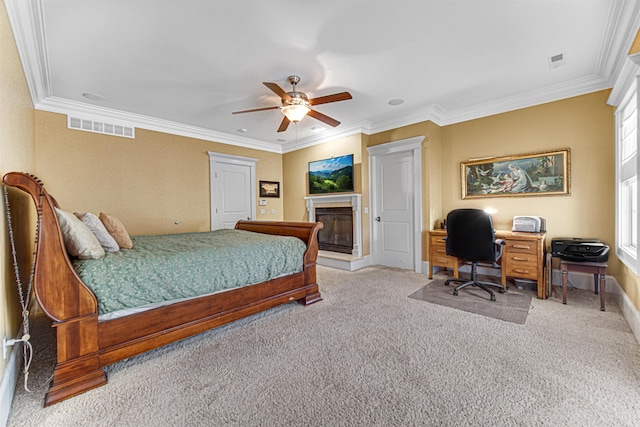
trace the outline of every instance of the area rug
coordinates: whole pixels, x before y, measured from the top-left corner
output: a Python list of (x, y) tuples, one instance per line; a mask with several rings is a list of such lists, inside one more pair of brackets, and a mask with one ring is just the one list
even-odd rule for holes
[(453, 296), (454, 283), (448, 286), (444, 286), (444, 280), (435, 279), (408, 297), (432, 303), (505, 321), (520, 324), (525, 324), (532, 298), (530, 294), (524, 292), (520, 292), (512, 286), (502, 295), (495, 289), (496, 301), (491, 301), (488, 293), (481, 288), (470, 286), (460, 290), (458, 296)]

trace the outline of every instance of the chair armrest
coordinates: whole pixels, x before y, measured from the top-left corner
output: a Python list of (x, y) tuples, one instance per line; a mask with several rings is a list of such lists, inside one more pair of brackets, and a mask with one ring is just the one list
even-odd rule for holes
[(505, 246), (507, 242), (503, 239), (495, 239), (496, 251), (496, 258), (494, 264), (497, 264), (494, 266), (499, 266), (497, 265), (501, 264), (501, 259), (503, 251), (503, 246)]

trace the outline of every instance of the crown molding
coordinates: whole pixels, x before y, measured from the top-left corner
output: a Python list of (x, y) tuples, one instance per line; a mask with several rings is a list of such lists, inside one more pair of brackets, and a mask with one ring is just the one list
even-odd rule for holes
[(613, 87), (612, 91), (606, 103), (617, 108), (621, 104), (627, 92), (638, 74), (639, 68), (633, 60), (629, 59), (625, 61)]
[(603, 76), (613, 84), (622, 69), (627, 57), (630, 48), (636, 35), (640, 21), (640, 2), (632, 0), (625, 0), (623, 1), (613, 1), (610, 11), (602, 49), (596, 70), (596, 74)]
[(270, 143), (255, 139), (243, 137), (194, 126), (116, 110), (99, 107), (88, 104), (55, 97), (50, 97), (40, 101), (35, 105), (35, 109), (69, 115), (75, 115), (87, 118), (117, 122), (138, 128), (198, 139), (282, 154), (282, 148), (280, 144)]
[(445, 121), (448, 114), (440, 105), (435, 104), (430, 106), (406, 113), (401, 116), (386, 120), (376, 122), (374, 126), (372, 126), (371, 133), (378, 133), (426, 121), (431, 121), (440, 126), (442, 126)]
[(440, 125), (444, 126), (521, 109), (582, 95), (610, 88), (612, 83), (599, 76), (589, 77), (536, 90), (509, 97), (504, 98), (489, 102), (480, 104), (467, 108), (455, 110), (448, 113)]
[(372, 129), (373, 134), (425, 121), (431, 121), (439, 126), (445, 126), (520, 109), (581, 95), (610, 88), (611, 84), (608, 80), (595, 75), (590, 77), (552, 86), (537, 90), (476, 105), (466, 108), (448, 111), (437, 103), (428, 107), (400, 117), (382, 122), (376, 122)]
[(51, 85), (46, 46), (42, 0), (5, 0), (4, 2), (10, 24), (22, 64), (34, 107), (41, 100), (51, 95)]
[(304, 138), (297, 141), (293, 141), (282, 145), (282, 153), (286, 153), (313, 146), (361, 133), (367, 134), (371, 134), (371, 122), (365, 121), (360, 123), (342, 126), (338, 129), (323, 132), (316, 136)]
[(607, 102), (610, 105), (617, 107), (622, 101), (626, 92), (635, 78), (638, 71), (638, 66), (628, 55), (640, 25), (640, 2), (633, 4), (634, 8), (630, 5), (626, 5), (625, 14), (628, 18), (628, 22), (625, 28), (627, 37), (622, 41), (621, 52), (621, 64), (617, 71), (615, 77), (612, 91)]

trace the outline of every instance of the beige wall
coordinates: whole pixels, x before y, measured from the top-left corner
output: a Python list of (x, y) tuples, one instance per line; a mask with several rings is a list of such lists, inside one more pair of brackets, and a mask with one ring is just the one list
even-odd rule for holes
[[(49, 191), (58, 201), (63, 209), (73, 211), (105, 212), (118, 216), (132, 235), (204, 231), (210, 229), (210, 216), (209, 151), (259, 159), (256, 165), (256, 180), (282, 181), (282, 156), (278, 154), (140, 129), (136, 129), (136, 138), (132, 139), (67, 129), (65, 115), (36, 111), (37, 172)], [(267, 199), (268, 204), (265, 215), (257, 214), (257, 219), (283, 220), (283, 197)]]
[[(442, 180), (443, 184), (443, 215), (450, 210), (459, 207), (495, 208), (499, 212), (493, 216), (497, 228), (510, 228), (513, 215), (539, 215), (547, 219), (547, 238), (562, 237), (596, 237), (613, 247), (615, 243), (615, 221), (614, 108), (606, 104), (609, 94), (607, 90), (449, 126), (443, 128)], [(462, 200), (460, 182), (460, 162), (473, 158), (530, 153), (563, 148), (570, 148), (571, 187), (569, 196), (528, 197), (514, 197)], [(636, 307), (640, 309), (639, 280), (633, 274), (629, 274), (613, 254), (609, 260), (608, 274), (614, 275)]]
[[(590, 94), (448, 126), (443, 128), (442, 180), (443, 184), (443, 213), (458, 207), (495, 208), (494, 221), (497, 228), (510, 228), (513, 215), (539, 215), (547, 219), (547, 235), (549, 239), (556, 237), (596, 237), (614, 245), (614, 126), (613, 107), (606, 105), (609, 90)], [(570, 196), (509, 197), (461, 200), (460, 162), (473, 158), (514, 155), (570, 148)], [(612, 261), (613, 267), (612, 272), (617, 272), (617, 261)]]
[[(3, 2), (0, 8), (0, 158), (0, 175), (16, 170), (21, 171), (34, 171), (34, 136), (33, 127), (34, 120), (32, 103)], [(21, 323), (18, 294), (16, 288), (9, 247), (5, 212), (3, 208), (0, 217), (0, 290), (0, 337), (15, 338)], [(34, 210), (31, 206), (31, 201), (26, 194), (13, 189), (10, 193), (10, 199), (19, 253), (19, 262), (23, 268), (21, 276), (27, 284), (31, 259), (32, 245), (30, 236), (34, 236), (31, 226), (36, 224), (24, 219), (33, 219)], [(4, 375), (7, 360), (0, 359), (0, 381)], [(2, 202), (4, 207), (4, 196)]]
[[(368, 180), (367, 155), (363, 140), (363, 135), (358, 134), (292, 152), (283, 155), (283, 172), (284, 216), (285, 220), (296, 221), (307, 221), (308, 217), (304, 197), (308, 196), (308, 162), (317, 160), (350, 154), (354, 154), (354, 192), (363, 194), (362, 205), (368, 207)], [(368, 255), (369, 251), (368, 229), (369, 215), (362, 213), (363, 235), (363, 254)]]

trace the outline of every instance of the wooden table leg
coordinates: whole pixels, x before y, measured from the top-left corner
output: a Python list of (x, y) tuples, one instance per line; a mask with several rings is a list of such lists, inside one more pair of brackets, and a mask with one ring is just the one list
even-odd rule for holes
[(566, 304), (568, 275), (569, 270), (593, 274), (594, 278), (594, 294), (600, 294), (601, 311), (605, 311), (606, 287), (606, 272), (607, 264), (603, 262), (572, 262), (561, 260), (562, 284), (563, 304)]
[(506, 292), (507, 286), (507, 280), (505, 264), (503, 262), (501, 265), (501, 283), (505, 290)]
[(562, 280), (562, 292), (563, 304), (566, 304), (567, 296), (567, 290), (568, 272), (567, 268), (565, 264), (562, 264), (561, 268)]
[(605, 305), (606, 289), (605, 290), (606, 283), (606, 279), (605, 274), (602, 270), (599, 275), (600, 277), (600, 293), (601, 311), (605, 311)]

